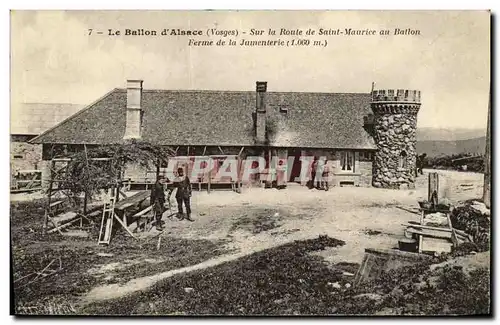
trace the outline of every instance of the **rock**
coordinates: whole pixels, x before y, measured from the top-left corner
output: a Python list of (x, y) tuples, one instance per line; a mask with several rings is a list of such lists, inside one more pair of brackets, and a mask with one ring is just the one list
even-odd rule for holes
[(194, 289), (189, 287), (185, 287), (187, 288), (184, 288), (184, 291), (187, 293), (189, 293), (193, 291)]
[(345, 286), (346, 288), (350, 288), (351, 286), (351, 284), (350, 283), (346, 283)]
[(102, 253), (97, 253), (98, 256), (103, 257), (111, 257), (115, 255), (111, 253), (104, 253), (100, 252)]
[(484, 203), (476, 201), (473, 201), (473, 203), (471, 206), (471, 207), (475, 212), (489, 216), (490, 214), (490, 209), (488, 209)]
[(342, 274), (346, 276), (354, 276), (355, 274), (348, 272), (343, 272)]
[(340, 289), (341, 287), (341, 285), (337, 282), (334, 283), (328, 282), (327, 285), (332, 287), (336, 289)]
[(352, 297), (355, 298), (367, 298), (373, 300), (379, 301), (382, 300), (383, 297), (381, 295), (373, 293), (363, 293)]

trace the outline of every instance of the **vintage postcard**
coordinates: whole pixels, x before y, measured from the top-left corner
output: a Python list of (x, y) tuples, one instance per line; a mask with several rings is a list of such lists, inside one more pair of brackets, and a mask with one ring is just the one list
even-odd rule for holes
[(491, 315), (490, 198), (490, 128), (491, 12), (485, 11), (33, 11), (12, 10), (11, 15), (11, 108), (10, 148), (11, 311), (12, 315), (91, 315), (196, 316), (377, 315)]

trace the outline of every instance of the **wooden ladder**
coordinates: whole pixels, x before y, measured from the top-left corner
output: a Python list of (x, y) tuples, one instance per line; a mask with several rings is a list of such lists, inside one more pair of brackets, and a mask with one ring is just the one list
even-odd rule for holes
[(99, 238), (98, 244), (104, 244), (109, 245), (111, 239), (111, 235), (114, 218), (114, 214), (116, 198), (114, 196), (109, 199), (109, 201), (105, 202), (103, 210), (101, 225), (100, 229)]

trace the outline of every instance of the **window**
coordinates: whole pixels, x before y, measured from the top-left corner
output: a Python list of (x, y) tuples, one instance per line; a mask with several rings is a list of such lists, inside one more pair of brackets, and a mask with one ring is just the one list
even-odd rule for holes
[(367, 152), (361, 151), (359, 154), (359, 159), (362, 161), (372, 161), (373, 159), (372, 153), (371, 152)]
[(342, 172), (354, 172), (354, 152), (348, 151), (342, 151), (340, 154), (340, 168)]
[(408, 167), (407, 157), (407, 153), (404, 151), (403, 150), (400, 154), (399, 164), (399, 168), (402, 169), (407, 169)]

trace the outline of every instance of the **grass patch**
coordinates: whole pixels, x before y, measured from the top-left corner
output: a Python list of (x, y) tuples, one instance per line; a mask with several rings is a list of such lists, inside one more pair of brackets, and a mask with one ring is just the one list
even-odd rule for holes
[(89, 305), (81, 312), (85, 314), (125, 314), (149, 314), (236, 315), (310, 314), (323, 313), (327, 305), (339, 298), (331, 292), (336, 289), (330, 286), (329, 283), (342, 281), (342, 272), (331, 270), (320, 257), (310, 255), (309, 252), (342, 245), (344, 242), (321, 235), (318, 239), (299, 241), (253, 254), (246, 257), (211, 268), (175, 276), (159, 283), (149, 290), (116, 300)]
[(279, 222), (281, 219), (278, 212), (274, 210), (270, 209), (266, 209), (254, 213), (250, 216), (244, 215), (237, 219), (237, 221), (233, 223), (232, 227), (230, 228), (230, 232), (232, 232), (240, 229), (256, 234), (274, 229), (280, 227), (281, 225)]

